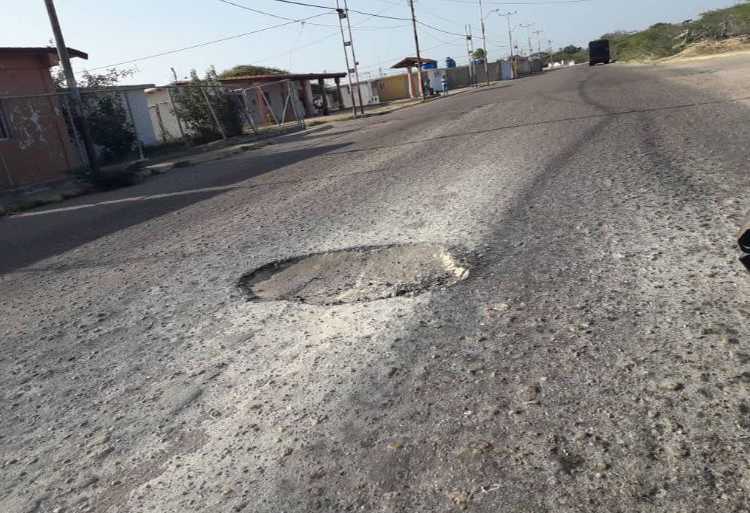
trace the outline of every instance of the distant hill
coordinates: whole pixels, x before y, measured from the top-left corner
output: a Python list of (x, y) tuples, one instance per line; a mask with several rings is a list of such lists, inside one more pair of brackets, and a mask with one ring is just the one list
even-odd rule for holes
[(688, 20), (680, 24), (658, 23), (645, 30), (631, 33), (620, 31), (601, 36), (610, 40), (613, 58), (619, 60), (649, 60), (670, 57), (699, 42), (723, 40), (738, 36), (750, 35), (750, 0), (744, 0), (741, 4), (728, 8), (709, 11), (704, 13), (697, 20)]

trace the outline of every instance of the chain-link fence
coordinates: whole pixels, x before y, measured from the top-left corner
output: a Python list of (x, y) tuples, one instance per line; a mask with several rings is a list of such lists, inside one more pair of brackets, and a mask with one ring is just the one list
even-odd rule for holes
[[(100, 162), (106, 164), (147, 157), (154, 147), (166, 143), (177, 143), (189, 146), (245, 134), (265, 135), (285, 132), (305, 127), (305, 110), (292, 81), (282, 81), (240, 88), (193, 84), (182, 84), (150, 89), (124, 86), (81, 91), (84, 112)], [(68, 92), (58, 92), (21, 96), (0, 96), (0, 190), (59, 178), (63, 172), (89, 167), (79, 127), (75, 125), (71, 110)]]
[(305, 127), (304, 109), (291, 81), (283, 80), (267, 84), (233, 89), (217, 86), (208, 86), (196, 84), (184, 84), (161, 87), (149, 90), (149, 115), (159, 141), (165, 143), (181, 140), (200, 142), (250, 133), (257, 135), (279, 133)]

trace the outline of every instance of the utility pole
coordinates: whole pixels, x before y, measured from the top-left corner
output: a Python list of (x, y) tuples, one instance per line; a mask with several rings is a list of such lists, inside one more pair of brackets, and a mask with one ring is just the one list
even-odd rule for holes
[(498, 15), (506, 18), (508, 27), (509, 46), (510, 50), (511, 67), (513, 78), (517, 78), (516, 76), (515, 61), (513, 47), (513, 42), (511, 22), (511, 17), (517, 13), (517, 11), (502, 13), (498, 11)]
[(519, 25), (519, 27), (527, 29), (528, 42), (530, 51), (530, 56), (533, 52), (533, 46), (531, 40), (531, 33), (530, 28), (534, 26), (536, 24), (533, 23), (524, 25), (523, 24)]
[(477, 71), (474, 65), (474, 40), (471, 34), (471, 25), (465, 25), (464, 30), (466, 33), (466, 51), (469, 55), (469, 80), (473, 86), (477, 86)]
[(88, 123), (85, 117), (83, 104), (81, 96), (70, 61), (68, 52), (56, 12), (53, 0), (45, 0), (46, 7), (56, 43), (59, 58), (65, 77), (69, 95), (71, 100), (71, 113), (75, 124), (78, 124), (81, 132), (92, 175), (97, 175), (100, 170), (98, 159)]
[(358, 97), (360, 104), (360, 110), (362, 115), (364, 115), (364, 108), (361, 91), (361, 86), (359, 77), (358, 72), (358, 63), (356, 59), (355, 50), (354, 50), (352, 33), (350, 19), (348, 15), (348, 9), (347, 0), (343, 0), (344, 4), (344, 9), (347, 15), (346, 17), (349, 36), (349, 40), (351, 49), (354, 66), (355, 77), (357, 85)]
[(473, 56), (475, 49), (473, 39), (473, 30), (471, 25), (469, 25), (469, 30), (470, 46), (471, 56), (470, 63), (472, 67), (474, 74), (474, 86), (478, 86), (478, 81), (477, 68)]
[(540, 34), (544, 32), (540, 30), (536, 31), (533, 33), (537, 36), (538, 44), (538, 52), (537, 52), (540, 57), (541, 53), (541, 43)]
[(487, 85), (490, 85), (489, 71), (488, 66), (488, 55), (486, 38), (484, 18), (482, 0), (478, 0), (480, 9), (481, 27), (484, 50), (484, 65), (486, 77), (486, 81)]
[(357, 117), (357, 109), (351, 76), (354, 70), (355, 69), (350, 68), (348, 52), (347, 47), (352, 47), (351, 41), (347, 41), (344, 32), (343, 23), (342, 19), (348, 19), (348, 13), (345, 9), (341, 9), (339, 5), (339, 0), (336, 0), (337, 9), (336, 7), (339, 18), (340, 29), (345, 57), (348, 85), (352, 103), (352, 111), (355, 118)]
[(473, 74), (472, 69), (472, 57), (469, 45), (470, 38), (468, 32), (468, 27), (466, 24), (464, 27), (465, 35), (465, 39), (467, 54), (469, 57), (468, 67), (470, 82), (473, 83), (473, 77), (472, 79)]
[(553, 65), (554, 61), (553, 56), (553, 44), (552, 40), (548, 40), (549, 50), (549, 66), (550, 70), (553, 69)]
[(414, 35), (416, 50), (417, 57), (419, 89), (422, 101), (425, 101), (425, 96), (424, 85), (422, 81), (422, 61), (420, 51), (419, 43), (416, 20), (414, 4), (414, 0), (409, 0), (412, 17)]

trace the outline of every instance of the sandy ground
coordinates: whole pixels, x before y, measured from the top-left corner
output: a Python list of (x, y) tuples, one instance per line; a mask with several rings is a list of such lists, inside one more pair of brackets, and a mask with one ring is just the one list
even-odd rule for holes
[[(287, 138), (283, 144), (171, 173), (131, 188), (83, 198), (0, 221), (0, 310), (4, 319), (0, 348), (0, 512), (456, 512), (750, 512), (750, 400), (749, 278), (739, 266), (733, 236), (748, 211), (750, 116), (747, 88), (750, 58), (732, 58), (655, 67), (579, 66), (468, 93), (374, 118), (341, 123), (324, 132)], [(414, 294), (341, 304), (296, 301), (291, 291), (254, 301), (241, 286), (243, 276), (273, 263), (347, 248), (440, 247), (468, 269), (466, 278)], [(347, 263), (347, 277), (303, 259), (313, 280), (345, 289), (360, 276), (383, 276)], [(408, 257), (389, 261), (398, 280), (421, 267)]]
[(691, 45), (678, 54), (663, 60), (665, 62), (671, 62), (698, 59), (712, 59), (718, 57), (723, 57), (741, 55), (750, 53), (750, 36), (742, 36), (723, 40), (710, 40), (697, 43)]

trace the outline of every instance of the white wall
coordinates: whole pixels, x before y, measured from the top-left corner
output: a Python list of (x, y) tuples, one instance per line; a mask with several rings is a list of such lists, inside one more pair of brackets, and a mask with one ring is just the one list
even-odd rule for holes
[[(379, 97), (377, 93), (377, 87), (373, 83), (368, 81), (369, 82), (361, 82), (358, 84), (353, 84), (356, 105), (359, 106), (358, 88), (360, 88), (364, 105), (371, 105), (380, 103)], [(343, 108), (352, 108), (352, 100), (348, 84), (341, 86), (341, 90), (343, 99)]]
[(158, 143), (153, 127), (149, 113), (147, 98), (144, 90), (128, 90), (123, 93), (126, 94), (130, 104), (134, 125), (140, 141), (144, 145), (153, 145)]
[[(159, 142), (167, 142), (181, 138), (182, 136), (178, 119), (174, 112), (168, 89), (159, 88), (147, 90), (146, 95), (149, 112), (149, 119), (154, 133)], [(159, 122), (159, 115), (161, 118), (161, 125)], [(158, 107), (158, 116), (157, 113), (157, 105)]]
[(429, 69), (427, 70), (423, 70), (423, 74), (427, 74), (427, 79), (426, 81), (432, 89), (438, 92), (443, 92), (443, 78), (446, 77), (446, 73), (445, 69)]

